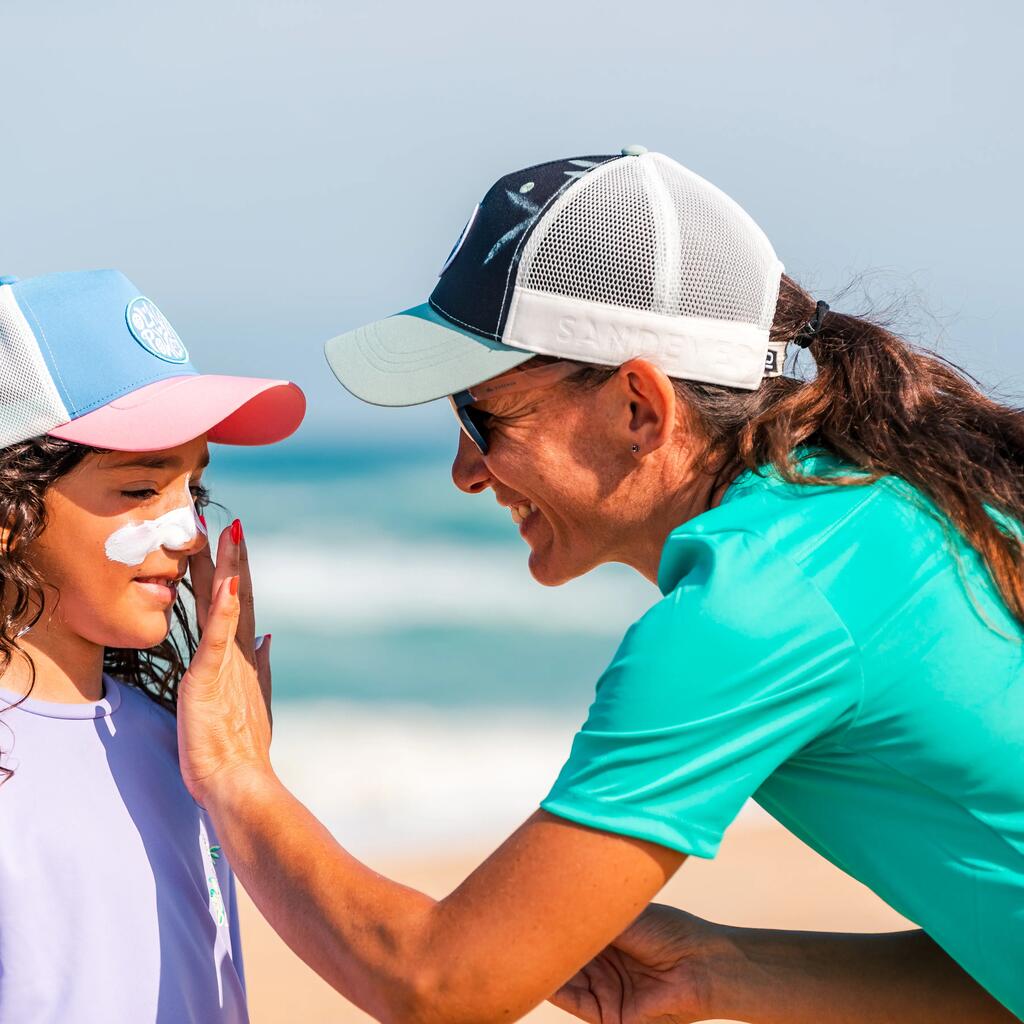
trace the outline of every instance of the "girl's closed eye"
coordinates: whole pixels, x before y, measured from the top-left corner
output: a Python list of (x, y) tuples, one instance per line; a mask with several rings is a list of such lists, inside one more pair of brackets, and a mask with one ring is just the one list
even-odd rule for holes
[[(154, 487), (138, 487), (136, 488), (124, 489), (120, 491), (121, 496), (139, 501), (147, 501), (159, 495), (160, 491)], [(209, 504), (210, 498), (209, 489), (199, 483), (190, 484), (189, 491), (196, 507), (201, 510)]]
[(190, 486), (190, 492), (197, 512), (202, 512), (210, 503), (210, 492), (208, 488), (201, 484), (195, 483)]

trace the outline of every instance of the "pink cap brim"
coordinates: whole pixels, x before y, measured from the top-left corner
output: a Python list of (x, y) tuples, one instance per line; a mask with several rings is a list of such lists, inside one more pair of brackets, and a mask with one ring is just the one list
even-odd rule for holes
[(299, 386), (286, 381), (213, 375), (189, 375), (158, 381), (113, 401), (92, 412), (49, 431), (51, 436), (94, 447), (122, 451), (150, 451), (172, 448), (205, 434), (211, 442), (235, 445), (261, 445), (274, 443), (291, 435), (302, 421), (307, 403)]

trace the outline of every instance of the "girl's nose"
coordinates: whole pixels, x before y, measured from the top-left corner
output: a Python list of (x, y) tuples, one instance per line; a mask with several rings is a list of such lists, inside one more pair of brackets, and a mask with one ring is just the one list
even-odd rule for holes
[(194, 508), (194, 514), (196, 522), (196, 533), (187, 549), (189, 556), (196, 554), (201, 551), (209, 542), (205, 517), (200, 513), (198, 509)]
[(484, 459), (479, 450), (469, 437), (460, 430), (458, 448), (452, 466), (452, 478), (456, 487), (465, 492), (472, 494), (479, 493), (489, 486), (491, 478)]

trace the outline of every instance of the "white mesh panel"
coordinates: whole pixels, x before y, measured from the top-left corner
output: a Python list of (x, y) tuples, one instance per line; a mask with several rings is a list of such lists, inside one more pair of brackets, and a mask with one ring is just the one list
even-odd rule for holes
[(538, 225), (523, 252), (518, 281), (523, 287), (670, 315), (746, 322), (770, 328), (781, 268), (769, 241), (752, 220), (735, 202), (703, 179), (660, 153), (616, 160), (584, 177)]
[[(580, 316), (598, 304), (592, 332), (597, 339), (605, 318), (612, 318), (605, 328), (618, 332), (614, 309), (601, 313), (601, 305), (655, 316), (652, 329), (667, 338), (673, 320), (686, 336), (687, 364), (674, 375), (732, 383), (721, 371), (722, 345), (738, 337), (754, 341), (738, 353), (737, 386), (756, 387), (762, 376), (782, 268), (769, 241), (746, 212), (720, 190), (669, 158), (654, 153), (614, 160), (586, 175), (551, 207), (532, 233), (521, 254), (517, 283), (520, 301), (511, 308), (542, 300), (538, 294), (565, 297), (566, 315), (574, 317), (578, 334)], [(529, 339), (520, 335), (526, 316), (521, 314), (519, 324), (507, 324), (505, 343), (544, 352), (559, 346), (549, 338)], [(700, 377), (700, 339), (704, 335), (716, 350), (714, 372)], [(600, 342), (590, 345), (590, 361), (614, 363), (622, 359), (614, 351), (602, 359)], [(746, 327), (740, 335), (726, 325)]]
[(68, 421), (70, 417), (39, 351), (38, 344), (20, 308), (11, 286), (0, 286), (0, 448), (44, 433)]

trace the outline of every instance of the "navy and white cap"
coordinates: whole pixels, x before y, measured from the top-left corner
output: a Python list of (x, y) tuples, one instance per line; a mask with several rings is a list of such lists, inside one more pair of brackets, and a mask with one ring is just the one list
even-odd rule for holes
[(594, 155), (554, 161), (508, 174), (495, 183), (472, 213), (426, 303), (331, 339), (325, 346), (328, 362), (340, 382), (357, 397), (378, 405), (413, 405), (462, 391), (541, 354), (612, 367), (638, 356), (649, 360), (670, 376), (752, 390), (781, 371), (786, 345), (769, 338), (783, 268), (765, 234), (741, 207), (710, 183), (668, 157), (631, 145), (615, 155)]
[(167, 449), (204, 435), (214, 442), (244, 445), (269, 444), (292, 434), (303, 418), (306, 400), (296, 384), (281, 380), (201, 374), (191, 363), (186, 346), (155, 304), (117, 270), (53, 273), (24, 280), (0, 276), (0, 448), (44, 434), (100, 448), (135, 451)]

